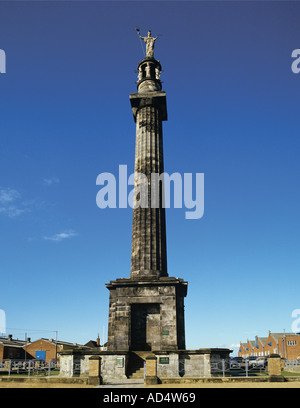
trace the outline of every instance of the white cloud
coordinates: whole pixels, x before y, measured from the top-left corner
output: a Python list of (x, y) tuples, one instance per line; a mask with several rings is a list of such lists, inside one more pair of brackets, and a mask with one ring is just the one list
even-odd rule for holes
[(65, 239), (72, 238), (70, 237), (79, 236), (77, 235), (79, 234), (72, 230), (67, 231), (63, 232), (54, 235), (52, 236), (43, 236), (44, 240), (57, 241), (61, 241)]
[(1, 188), (0, 191), (0, 204), (4, 205), (8, 203), (12, 202), (19, 198), (20, 196), (19, 192), (13, 189), (8, 188), (4, 189)]
[(57, 177), (53, 177), (51, 178), (45, 178), (43, 181), (45, 185), (49, 186), (54, 184), (58, 184), (60, 181)]
[(20, 193), (16, 190), (9, 188), (0, 188), (0, 214), (6, 215), (11, 218), (16, 217), (29, 210), (28, 208), (24, 208), (24, 203), (19, 204), (21, 203), (19, 201), (21, 197)]

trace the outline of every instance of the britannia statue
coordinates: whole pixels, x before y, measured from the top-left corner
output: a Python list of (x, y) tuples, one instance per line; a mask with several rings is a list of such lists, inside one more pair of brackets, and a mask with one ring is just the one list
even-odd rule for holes
[(154, 57), (154, 46), (155, 40), (159, 37), (151, 37), (151, 33), (150, 29), (148, 32), (148, 36), (147, 37), (143, 37), (140, 35), (140, 31), (139, 28), (136, 28), (136, 30), (139, 36), (146, 44), (146, 57)]

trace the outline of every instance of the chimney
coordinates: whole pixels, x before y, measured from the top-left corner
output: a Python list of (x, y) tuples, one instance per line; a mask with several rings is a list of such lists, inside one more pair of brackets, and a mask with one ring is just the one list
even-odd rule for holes
[(99, 334), (98, 332), (97, 342), (97, 346), (100, 346), (100, 339)]
[(13, 338), (12, 334), (8, 334), (8, 341), (12, 341), (12, 336)]
[(30, 343), (31, 342), (31, 338), (29, 337), (27, 337), (27, 343)]

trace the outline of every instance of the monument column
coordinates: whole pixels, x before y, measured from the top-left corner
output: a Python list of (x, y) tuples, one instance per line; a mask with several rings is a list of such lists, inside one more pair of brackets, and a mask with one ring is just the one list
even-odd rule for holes
[(148, 56), (139, 63), (138, 68), (139, 73), (138, 92), (130, 95), (130, 99), (136, 126), (135, 176), (134, 196), (136, 200), (133, 212), (131, 270), (131, 279), (156, 278), (168, 276), (167, 271), (166, 238), (165, 210), (162, 204), (162, 181), (150, 176), (155, 173), (158, 177), (164, 172), (163, 151), (162, 122), (167, 120), (166, 97), (165, 92), (161, 92), (161, 83), (159, 76), (161, 69), (160, 63), (152, 57)]
[(141, 37), (146, 43), (146, 57), (137, 65), (138, 73), (137, 92), (130, 94), (131, 107), (136, 125), (134, 200), (132, 234), (131, 269), (130, 278), (123, 278), (112, 281), (106, 285), (110, 292), (108, 338), (108, 351), (176, 350), (185, 348), (184, 307), (184, 298), (187, 293), (187, 283), (182, 279), (168, 276), (167, 267), (165, 210), (162, 184), (164, 168), (163, 153), (162, 121), (167, 121), (166, 94), (161, 89), (160, 73), (161, 69), (160, 62), (154, 58), (154, 43), (157, 38), (152, 38), (150, 30), (147, 37)]

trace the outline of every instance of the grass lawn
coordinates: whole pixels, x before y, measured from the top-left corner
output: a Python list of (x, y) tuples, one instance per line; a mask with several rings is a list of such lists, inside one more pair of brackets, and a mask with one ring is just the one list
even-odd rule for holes
[(284, 377), (293, 376), (299, 376), (300, 378), (300, 372), (293, 372), (283, 371), (282, 374)]

